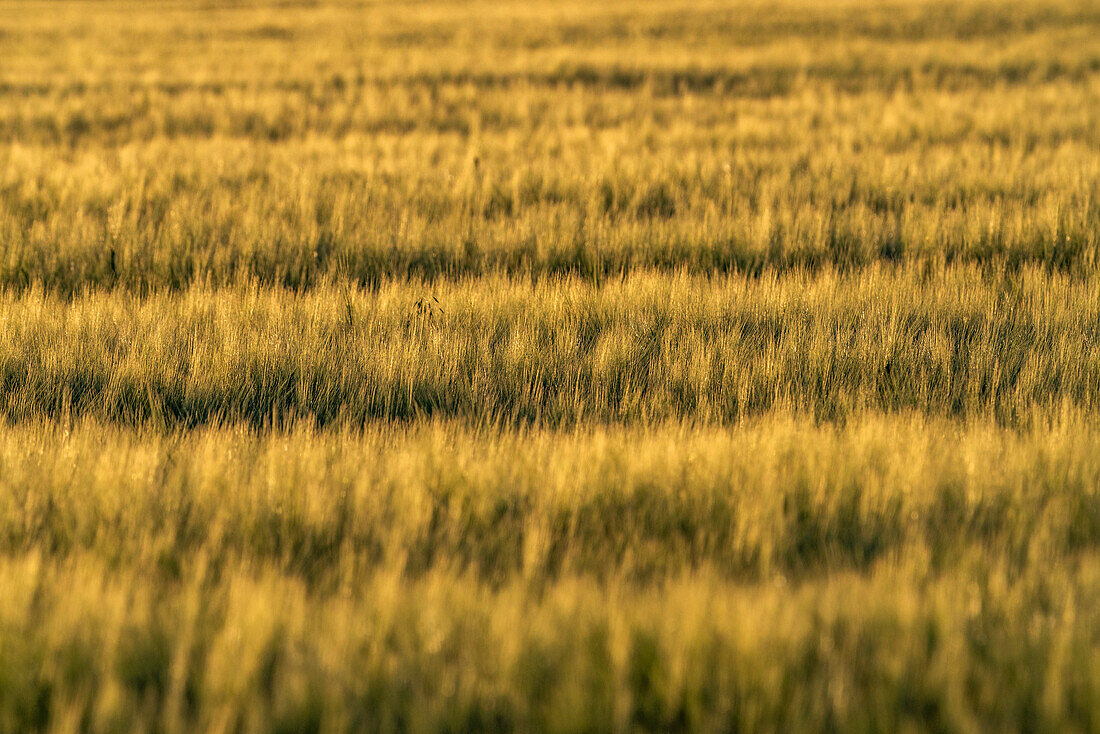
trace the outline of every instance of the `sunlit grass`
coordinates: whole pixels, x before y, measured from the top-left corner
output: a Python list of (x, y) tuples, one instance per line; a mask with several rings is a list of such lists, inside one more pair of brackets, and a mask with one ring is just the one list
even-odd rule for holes
[[(1031, 270), (985, 279), (975, 268), (912, 268), (720, 279), (638, 273), (597, 286), (580, 279), (525, 282), (498, 277), (440, 284), (395, 281), (371, 293), (330, 286), (299, 295), (253, 287), (199, 288), (136, 300), (124, 292), (95, 293), (69, 300), (38, 293), (0, 298), (0, 376), (6, 389), (0, 407), (9, 418), (92, 416), (136, 425), (150, 421), (172, 427), (231, 422), (271, 427), (306, 418), (323, 425), (442, 416), (493, 424), (559, 426), (589, 421), (648, 422), (670, 419), (725, 423), (778, 408), (832, 421), (859, 410), (917, 410), (938, 416), (988, 417), (1014, 426), (1065, 407), (1093, 412), (1100, 383), (1100, 293), (1093, 282)], [(428, 295), (438, 312), (422, 310)]]
[(30, 423), (0, 430), (0, 591), (0, 647), (7, 661), (0, 682), (3, 726), (16, 730), (74, 718), (90, 728), (443, 728), (656, 729), (737, 725), (765, 728), (892, 728), (903, 725), (1014, 726), (1031, 719), (1056, 728), (1087, 722), (1096, 669), (1093, 661), (1100, 436), (1094, 423), (1069, 415), (1022, 433), (976, 424), (865, 416), (843, 428), (810, 426), (790, 415), (720, 431), (678, 425), (557, 432), (474, 431), (454, 424), (376, 425), (351, 433), (300, 428), (282, 435), (221, 428), (183, 434), (137, 433), (84, 422), (65, 427)]
[(1097, 640), (1100, 574), (1100, 8), (1085, 0), (890, 0), (704, 0), (327, 2), (0, 2), (0, 732), (673, 731), (1093, 731), (1100, 728)]

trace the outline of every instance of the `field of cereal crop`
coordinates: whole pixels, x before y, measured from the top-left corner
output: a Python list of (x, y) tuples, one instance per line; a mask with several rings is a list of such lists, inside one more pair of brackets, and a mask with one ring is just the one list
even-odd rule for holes
[(423, 0), (236, 3), (226, 0), (0, 0), (0, 732), (883, 731), (1100, 731), (1100, 6), (1090, 0), (659, 0)]

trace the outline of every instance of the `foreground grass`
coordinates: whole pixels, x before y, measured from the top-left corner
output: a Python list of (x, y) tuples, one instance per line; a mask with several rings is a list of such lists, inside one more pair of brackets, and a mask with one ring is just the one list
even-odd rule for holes
[(0, 429), (0, 582), (1, 726), (12, 731), (37, 728), (256, 730), (677, 729), (831, 730), (1089, 728), (1098, 682), (1095, 664), (1100, 433), (1091, 421), (1071, 414), (1022, 433), (976, 424), (866, 415), (842, 428), (814, 425), (796, 417), (772, 418), (725, 430), (672, 425), (645, 429), (586, 429), (570, 433), (479, 431), (453, 424), (371, 426), (360, 432), (206, 430), (168, 436), (80, 423), (67, 427), (28, 424)]
[(981, 559), (939, 575), (925, 572), (920, 557), (861, 576), (841, 573), (800, 583), (736, 585), (699, 573), (645, 591), (570, 578), (536, 597), (517, 585), (494, 590), (446, 573), (411, 580), (384, 574), (362, 581), (342, 595), (317, 597), (297, 581), (248, 567), (226, 569), (214, 579), (190, 570), (186, 579), (169, 587), (152, 584), (145, 570), (107, 565), (86, 556), (52, 560), (33, 555), (0, 561), (0, 586), (5, 594), (0, 633), (6, 664), (0, 674), (4, 729), (263, 731), (407, 731), (590, 730), (917, 731), (1094, 730), (1098, 686), (1096, 657), (1100, 563), (1090, 554), (1069, 565), (1034, 569), (1022, 577)]
[(247, 561), (270, 566), (324, 588), (350, 582), (341, 575), (394, 566), (411, 576), (443, 568), (496, 585), (520, 579), (539, 586), (566, 574), (651, 581), (703, 568), (736, 580), (819, 573), (838, 568), (862, 568), (918, 547), (938, 566), (980, 549), (1017, 565), (1069, 556), (1100, 543), (1100, 445), (1090, 419), (1070, 414), (1019, 433), (979, 422), (966, 428), (941, 420), (871, 415), (839, 428), (781, 416), (726, 429), (669, 425), (647, 428), (587, 427), (568, 432), (477, 429), (454, 423), (372, 425), (360, 433), (304, 429), (272, 434), (215, 428), (175, 435), (114, 429), (83, 421), (70, 428), (32, 424), (5, 429), (0, 448), (0, 547), (12, 555), (90, 553), (112, 562), (154, 567), (171, 576), (193, 566)]

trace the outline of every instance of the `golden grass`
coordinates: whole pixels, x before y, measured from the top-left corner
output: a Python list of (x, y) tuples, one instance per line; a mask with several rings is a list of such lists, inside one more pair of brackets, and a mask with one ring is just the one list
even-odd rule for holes
[(124, 292), (95, 293), (67, 301), (40, 293), (0, 297), (0, 380), (4, 386), (3, 411), (12, 418), (91, 416), (135, 425), (150, 421), (171, 427), (233, 422), (272, 427), (303, 419), (327, 424), (446, 416), (499, 425), (568, 425), (591, 420), (647, 423), (669, 419), (727, 423), (778, 408), (832, 420), (860, 410), (917, 410), (941, 416), (986, 416), (1016, 426), (1065, 407), (1094, 412), (1100, 384), (1100, 294), (1094, 282), (1033, 270), (984, 279), (974, 267), (934, 270), (912, 267), (761, 277), (704, 278), (643, 273), (597, 286), (577, 279), (525, 283), (494, 277), (434, 285), (399, 280), (370, 293), (329, 286), (298, 295), (254, 287), (198, 288), (136, 300)]
[(1088, 0), (890, 0), (705, 0), (326, 2), (0, 2), (0, 732), (671, 731), (1093, 731), (1100, 729), (1096, 602), (1100, 596), (1100, 9)]
[(12, 731), (51, 725), (98, 729), (493, 729), (838, 728), (1088, 726), (1096, 680), (1094, 656), (1100, 438), (1094, 423), (1069, 415), (1022, 433), (976, 424), (867, 416), (844, 427), (811, 427), (794, 417), (771, 418), (730, 431), (685, 427), (590, 429), (571, 433), (474, 431), (460, 425), (372, 426), (354, 433), (300, 429), (277, 435), (222, 428), (167, 436), (82, 423), (67, 427), (31, 423), (0, 430), (0, 576), (1, 724)]
[(1061, 1), (1030, 4), (908, 2), (875, 7), (815, 3), (615, 4), (592, 9), (579, 4), (443, 3), (196, 8), (178, 4), (19, 4), (4, 30), (5, 65), (0, 76), (0, 199), (0, 285), (77, 292), (86, 287), (163, 288), (250, 278), (300, 289), (333, 277), (374, 285), (394, 276), (441, 277), (490, 273), (609, 275), (640, 268), (724, 272), (909, 260), (1028, 263), (1085, 275), (1096, 268), (1100, 17), (1091, 3)]

